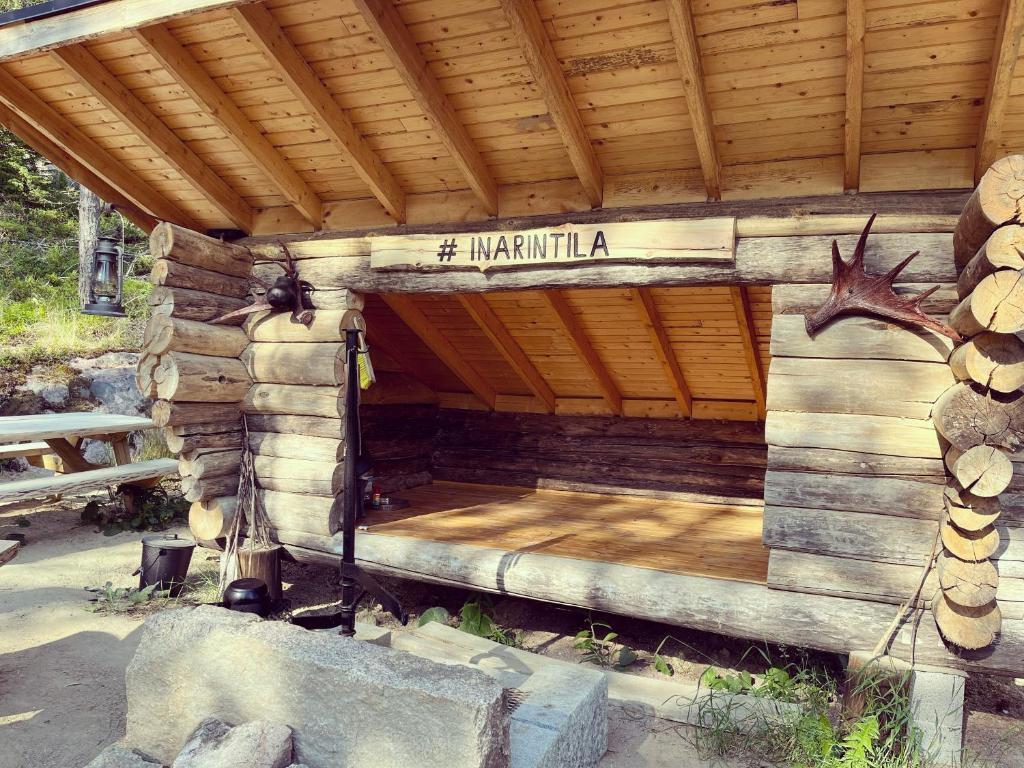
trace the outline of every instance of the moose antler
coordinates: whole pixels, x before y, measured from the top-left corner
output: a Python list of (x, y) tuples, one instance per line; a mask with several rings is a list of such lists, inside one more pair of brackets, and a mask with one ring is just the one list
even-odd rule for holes
[(834, 318), (854, 314), (870, 314), (930, 329), (959, 342), (962, 338), (954, 329), (926, 314), (920, 304), (940, 287), (935, 286), (915, 296), (903, 297), (893, 291), (893, 281), (919, 252), (914, 252), (884, 275), (870, 276), (866, 274), (863, 261), (867, 238), (876, 215), (872, 214), (861, 234), (852, 261), (846, 262), (840, 254), (836, 239), (832, 243), (833, 273), (831, 293), (826, 301), (818, 310), (804, 314), (807, 333), (812, 336)]

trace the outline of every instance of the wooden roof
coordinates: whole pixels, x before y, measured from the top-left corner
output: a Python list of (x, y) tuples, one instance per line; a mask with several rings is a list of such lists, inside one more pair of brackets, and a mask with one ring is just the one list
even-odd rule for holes
[(144, 222), (162, 218), (199, 229), (234, 228), (260, 235), (407, 223), (415, 224), (665, 203), (873, 191), (971, 187), (979, 171), (1002, 154), (1024, 151), (1024, 68), (1017, 68), (1024, 0), (645, 0), (266, 0), (111, 0), (46, 18), (0, 27), (0, 121), (80, 180)]

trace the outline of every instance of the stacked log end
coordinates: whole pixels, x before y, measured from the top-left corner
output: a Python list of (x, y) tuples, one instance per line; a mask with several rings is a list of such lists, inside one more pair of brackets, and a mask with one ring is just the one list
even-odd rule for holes
[(343, 492), (345, 361), (344, 347), (345, 329), (361, 322), (362, 297), (348, 292), (345, 307), (317, 310), (309, 326), (294, 321), (289, 313), (262, 313), (251, 317), (244, 326), (249, 342), (240, 357), (252, 382), (241, 404), (249, 425), (249, 439), (259, 496), (276, 538), (285, 544), (301, 544), (310, 537), (330, 537), (340, 528), (340, 509), (335, 499)]
[(150, 295), (151, 318), (145, 330), (142, 352), (136, 374), (139, 390), (154, 400), (152, 419), (164, 432), (169, 449), (178, 455), (183, 495), (193, 503), (189, 522), (198, 540), (211, 541), (223, 536), (234, 512), (242, 444), (241, 403), (253, 384), (241, 357), (249, 341), (240, 321), (213, 325), (211, 320), (247, 305), (252, 258), (248, 250), (165, 222), (153, 229), (149, 247), (156, 260), (150, 276), (155, 286)]
[(939, 632), (949, 644), (972, 651), (991, 646), (1000, 631), (1002, 618), (997, 600), (1000, 573), (991, 559), (1000, 548), (1000, 495), (1010, 487), (1014, 473), (1010, 457), (1024, 446), (1024, 345), (1016, 334), (1024, 331), (1024, 229), (1020, 224), (1024, 194), (1024, 156), (1002, 158), (990, 168), (967, 203), (954, 233), (954, 254), (959, 276), (957, 287), (960, 302), (950, 315), (950, 323), (965, 339), (950, 355), (949, 364), (959, 382), (940, 396), (933, 409), (933, 424), (949, 444), (945, 457), (948, 480), (945, 496), (945, 514), (940, 530), (942, 549), (936, 561), (939, 587), (931, 606)]

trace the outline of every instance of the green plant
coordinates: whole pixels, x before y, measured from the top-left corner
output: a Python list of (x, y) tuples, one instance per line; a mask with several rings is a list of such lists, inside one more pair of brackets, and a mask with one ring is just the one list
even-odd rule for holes
[(129, 611), (153, 600), (169, 598), (169, 590), (157, 590), (155, 584), (143, 588), (119, 587), (114, 587), (112, 582), (108, 581), (101, 587), (86, 587), (86, 591), (94, 593), (98, 596), (91, 599), (92, 606), (89, 607), (90, 612), (112, 612), (117, 613)]
[[(588, 627), (578, 632), (575, 637), (574, 648), (581, 653), (581, 661), (594, 663), (603, 667), (611, 667), (624, 668), (629, 666), (637, 660), (637, 654), (629, 647), (615, 642), (619, 634), (612, 631), (609, 625), (588, 620)], [(602, 637), (596, 628), (600, 628), (606, 631)]]
[(185, 518), (190, 504), (180, 495), (171, 496), (163, 487), (158, 486), (150, 489), (133, 489), (130, 493), (130, 503), (125, 503), (125, 497), (111, 494), (109, 500), (105, 502), (95, 499), (88, 501), (81, 513), (81, 518), (84, 523), (97, 525), (97, 530), (108, 536), (115, 535), (123, 531), (155, 531), (164, 530), (176, 520)]
[(522, 647), (521, 633), (503, 628), (496, 622), (488, 611), (494, 611), (487, 598), (475, 597), (466, 601), (460, 611), (460, 618), (458, 629), (472, 635), (485, 638), (498, 643), (512, 647)]
[(435, 606), (424, 611), (418, 619), (417, 626), (422, 627), (432, 622), (435, 622), (447, 625), (450, 619), (450, 615), (446, 608)]

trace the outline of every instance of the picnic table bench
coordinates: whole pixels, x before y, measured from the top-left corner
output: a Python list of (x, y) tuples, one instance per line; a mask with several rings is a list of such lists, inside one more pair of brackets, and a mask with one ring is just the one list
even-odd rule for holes
[[(22, 456), (38, 456), (51, 453), (60, 458), (61, 472), (53, 476), (0, 483), (0, 504), (97, 489), (125, 483), (140, 484), (177, 474), (177, 461), (173, 459), (158, 459), (132, 463), (127, 440), (130, 432), (156, 428), (150, 419), (92, 412), (0, 417), (0, 459)], [(114, 466), (105, 466), (91, 463), (82, 456), (79, 443), (86, 437), (109, 443), (113, 450)]]

